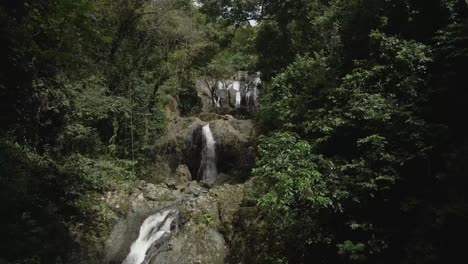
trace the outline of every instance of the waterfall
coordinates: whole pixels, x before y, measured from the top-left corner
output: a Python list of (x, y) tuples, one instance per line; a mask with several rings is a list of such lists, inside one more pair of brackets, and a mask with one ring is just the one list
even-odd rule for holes
[[(257, 76), (257, 78), (256, 76), (253, 80), (254, 85), (257, 86), (260, 84), (261, 84), (261, 78)], [(260, 75), (260, 73), (257, 73), (257, 75)]]
[(203, 143), (202, 158), (201, 163), (198, 174), (202, 177), (200, 179), (206, 182), (210, 183), (214, 183), (216, 180), (218, 172), (217, 173), (216, 156), (215, 141), (209, 125), (209, 124), (202, 127), (202, 133), (204, 142)]
[(236, 93), (236, 108), (240, 108), (241, 106), (241, 94), (238, 90)]
[(246, 104), (248, 107), (251, 103), (252, 92), (248, 92), (246, 95)]
[(177, 226), (178, 216), (178, 212), (174, 209), (169, 209), (157, 213), (148, 217), (143, 223), (140, 229), (139, 235), (136, 241), (131, 246), (130, 252), (122, 264), (147, 264), (155, 254), (157, 254), (159, 249), (168, 241)]
[(236, 91), (240, 91), (240, 82), (238, 81), (234, 81), (233, 84), (233, 89)]
[(215, 106), (219, 108), (221, 106), (220, 103), (221, 98), (222, 97), (218, 96), (217, 97), (213, 99), (213, 100), (215, 104)]
[(254, 88), (254, 100), (255, 104), (257, 104), (258, 98), (258, 89), (256, 85)]

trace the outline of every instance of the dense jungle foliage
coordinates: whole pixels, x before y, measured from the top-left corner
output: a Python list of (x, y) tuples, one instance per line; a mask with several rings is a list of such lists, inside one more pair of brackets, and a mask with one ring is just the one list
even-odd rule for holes
[(246, 239), (232, 248), (241, 248), (233, 262), (254, 263), (451, 263), (464, 258), (462, 242), (468, 234), (467, 171), (468, 132), (462, 119), (467, 115), (468, 92), (466, 88), (468, 61), (468, 5), (466, 1), (412, 0), (326, 0), (252, 1), (206, 1), (212, 11), (235, 25), (246, 18), (255, 17), (260, 20), (255, 41), (255, 49), (258, 56), (257, 65), (267, 83), (263, 92), (258, 120), (263, 134), (259, 148), (253, 196), (261, 209), (239, 227)]
[(238, 70), (261, 71), (263, 82), (259, 114), (256, 119), (261, 135), (251, 197), (256, 205), (254, 213), (239, 219), (235, 232), (240, 237), (231, 244), (230, 263), (455, 263), (464, 258), (464, 240), (468, 235), (468, 130), (464, 124), (468, 109), (467, 73), (468, 63), (468, 1), (461, 0), (198, 0), (195, 4), (190, 0), (0, 0), (0, 198), (4, 209), (0, 222), (0, 263), (100, 263), (102, 248), (95, 248), (107, 233), (112, 220), (103, 215), (98, 196), (117, 184), (141, 179), (156, 180), (157, 176), (151, 162), (152, 146), (166, 131), (168, 119), (166, 108), (177, 104), (179, 112), (186, 117), (200, 112), (200, 103), (194, 88), (195, 81), (203, 77), (222, 78)]
[(216, 63), (222, 64), (228, 72), (232, 64), (221, 61), (238, 56), (227, 44), (237, 45), (228, 26), (212, 23), (188, 0), (141, 1), (137, 0), (51, 0), (45, 1), (23, 0), (0, 1), (0, 68), (0, 195), (4, 212), (0, 221), (0, 263), (83, 263), (100, 262), (102, 249), (94, 247), (108, 230), (111, 220), (104, 217), (98, 196), (119, 183), (157, 177), (151, 161), (151, 147), (166, 130), (167, 118), (164, 107), (174, 104), (174, 97), (179, 103), (179, 110), (184, 116), (198, 111), (200, 105), (193, 87), (196, 79)]

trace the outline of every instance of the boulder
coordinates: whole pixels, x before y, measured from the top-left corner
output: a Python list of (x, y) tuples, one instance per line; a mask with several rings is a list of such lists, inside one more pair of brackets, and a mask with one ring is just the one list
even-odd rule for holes
[(218, 170), (220, 173), (224, 173), (233, 177), (233, 181), (223, 180), (225, 182), (243, 182), (249, 176), (255, 160), (255, 132), (253, 121), (248, 120), (227, 119), (229, 120), (218, 120), (210, 122), (210, 126), (216, 141), (216, 151), (218, 159)]
[(185, 184), (191, 181), (192, 181), (192, 176), (189, 169), (187, 165), (183, 164), (184, 165), (179, 165), (176, 170), (175, 175), (176, 182), (179, 184)]
[(193, 181), (189, 183), (188, 186), (185, 191), (186, 194), (191, 194), (195, 196), (197, 196), (201, 193), (202, 189), (202, 188), (198, 183), (197, 181)]
[(197, 263), (204, 264), (223, 264), (226, 256), (226, 244), (222, 234), (211, 228), (203, 228), (199, 226), (194, 226), (183, 229), (169, 244), (170, 249), (166, 251), (162, 252), (152, 259), (151, 264), (172, 264), (176, 263), (181, 264), (193, 264)]
[(165, 181), (165, 185), (170, 189), (173, 190), (177, 190), (177, 183), (175, 179), (174, 178), (170, 178)]
[[(254, 126), (252, 120), (244, 120), (230, 119), (226, 120), (222, 119), (210, 122), (210, 127), (214, 135), (217, 145), (228, 146), (235, 150), (240, 151), (247, 147), (251, 145), (254, 135)], [(234, 154), (243, 154), (238, 152), (237, 152)]]

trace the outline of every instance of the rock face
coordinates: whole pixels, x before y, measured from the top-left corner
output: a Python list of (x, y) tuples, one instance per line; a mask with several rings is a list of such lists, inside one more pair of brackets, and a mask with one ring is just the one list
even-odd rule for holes
[(225, 259), (229, 252), (227, 245), (232, 236), (234, 214), (236, 213), (244, 196), (244, 185), (228, 185), (218, 187), (194, 199), (189, 200), (182, 204), (180, 208), (181, 216), (181, 227), (180, 231), (170, 242), (167, 250), (159, 254), (152, 260), (151, 264), (174, 264), (172, 263), (189, 264), (197, 263), (204, 264), (220, 264), (225, 263)]
[[(255, 140), (255, 132), (253, 122), (249, 120), (239, 120), (235, 119), (231, 116), (221, 116), (225, 118), (210, 121), (209, 125), (216, 143), (217, 167), (218, 173), (231, 176), (224, 179), (228, 182), (235, 183), (243, 182), (250, 174), (251, 169), (254, 164), (255, 153), (254, 148)], [(202, 157), (200, 154), (203, 150), (203, 141), (202, 128), (205, 123), (195, 123), (192, 127), (192, 134), (186, 142), (186, 147), (184, 151), (184, 160), (183, 162), (187, 164), (194, 180), (200, 180), (199, 173), (200, 164)], [(215, 183), (220, 184), (226, 181), (218, 182)]]
[(189, 182), (192, 181), (192, 176), (188, 167), (189, 166), (182, 164), (184, 165), (179, 165), (176, 170), (175, 176), (176, 180), (176, 182), (180, 184), (184, 184)]
[(173, 234), (171, 238), (149, 263), (188, 263), (224, 263), (228, 252), (227, 243), (232, 236), (234, 214), (239, 207), (244, 195), (244, 185), (224, 185), (209, 190), (200, 186), (195, 180), (181, 187), (184, 193), (179, 190), (170, 190), (168, 186), (150, 184), (142, 182), (129, 193), (119, 191), (108, 193), (104, 199), (107, 204), (116, 211), (119, 219), (106, 243), (107, 253), (105, 263), (121, 263), (129, 254), (132, 243), (137, 240), (141, 226), (148, 217), (165, 208), (174, 208), (180, 216), (180, 226), (177, 228), (178, 232)]
[[(188, 143), (194, 133), (192, 132), (207, 123), (195, 117), (190, 117), (188, 118), (176, 118), (168, 127), (167, 133), (157, 141), (153, 148), (151, 157), (155, 165), (155, 176), (150, 180), (155, 181), (161, 181), (166, 180), (169, 178), (173, 178), (179, 165), (185, 164), (190, 165), (185, 162), (185, 155)], [(193, 152), (192, 155), (200, 156), (200, 153)]]
[(172, 186), (183, 183), (187, 171), (181, 171), (180, 165), (186, 164), (191, 177), (188, 181), (195, 180), (200, 181), (200, 167), (203, 156), (204, 143), (203, 128), (209, 125), (215, 141), (217, 173), (222, 174), (222, 181), (216, 181), (215, 184), (230, 183), (237, 183), (245, 181), (250, 175), (250, 171), (254, 164), (255, 151), (254, 150), (255, 140), (254, 123), (250, 120), (239, 120), (230, 115), (223, 115), (216, 113), (204, 112), (199, 114), (199, 117), (180, 117), (175, 108), (176, 103), (168, 104), (167, 111), (170, 115), (170, 119), (166, 135), (159, 139), (154, 146), (153, 153), (155, 176), (147, 180), (153, 182), (164, 181), (169, 182)]
[(102, 200), (111, 209), (114, 214), (110, 217), (117, 219), (116, 224), (106, 242), (106, 250), (105, 263), (121, 263), (129, 252), (130, 246), (137, 237), (141, 225), (146, 218), (161, 208), (167, 207), (171, 205), (176, 201), (177, 197), (173, 192), (163, 185), (154, 185), (143, 181), (135, 186), (125, 185), (121, 186), (116, 190), (106, 193)]
[[(254, 165), (255, 157), (255, 149), (254, 147), (255, 133), (253, 122), (248, 120), (227, 119), (229, 120), (217, 120), (210, 123), (217, 144), (218, 164), (219, 171), (233, 177), (233, 182), (244, 182), (250, 175), (251, 170)], [(218, 182), (219, 184), (224, 182)]]
[(156, 256), (151, 263), (154, 264), (193, 264), (198, 263), (223, 264), (226, 256), (225, 240), (221, 234), (215, 230), (210, 228), (206, 229), (192, 228), (185, 230), (177, 237), (171, 241), (170, 247), (170, 251), (163, 252)]

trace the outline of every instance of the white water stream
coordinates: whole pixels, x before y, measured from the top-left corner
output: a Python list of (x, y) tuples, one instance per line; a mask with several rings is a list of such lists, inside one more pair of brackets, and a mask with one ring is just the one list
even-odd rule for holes
[(209, 124), (203, 127), (202, 129), (203, 141), (204, 139), (203, 145), (202, 158), (200, 167), (199, 174), (201, 173), (201, 179), (206, 182), (211, 183), (215, 183), (218, 174), (216, 162), (216, 151), (215, 147), (216, 143), (211, 130)]
[(141, 225), (139, 235), (137, 239), (131, 246), (130, 252), (122, 264), (145, 264), (149, 262), (154, 255), (154, 253), (151, 247), (159, 243), (163, 243), (171, 237), (173, 224), (177, 224), (176, 222), (179, 212), (173, 209), (168, 209), (149, 216)]

